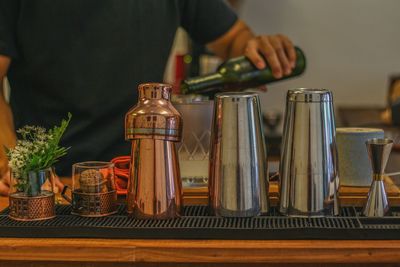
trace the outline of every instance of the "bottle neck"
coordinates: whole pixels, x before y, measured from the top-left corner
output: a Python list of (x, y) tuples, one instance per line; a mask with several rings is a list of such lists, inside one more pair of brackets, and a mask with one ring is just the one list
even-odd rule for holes
[(223, 76), (219, 73), (213, 73), (213, 74), (202, 76), (190, 78), (182, 82), (181, 87), (181, 92), (184, 94), (189, 94), (194, 93), (192, 94), (201, 93), (205, 93), (209, 91), (213, 91), (217, 88), (222, 88), (223, 86), (224, 81), (223, 80)]
[(184, 94), (198, 94), (211, 95), (219, 91), (225, 91), (229, 90), (234, 91), (243, 90), (247, 88), (255, 87), (273, 82), (282, 80), (301, 75), (304, 71), (306, 67), (306, 58), (300, 48), (295, 47), (297, 58), (295, 67), (290, 75), (277, 79), (273, 75), (272, 70), (267, 63), (266, 68), (259, 70), (245, 57), (239, 57), (231, 59), (224, 63), (221, 68), (219, 68), (217, 73), (208, 75), (195, 77), (184, 80), (181, 85), (181, 92)]

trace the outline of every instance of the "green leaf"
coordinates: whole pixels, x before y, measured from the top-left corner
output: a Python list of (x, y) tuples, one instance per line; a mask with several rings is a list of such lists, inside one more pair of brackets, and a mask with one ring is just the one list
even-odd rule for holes
[[(26, 126), (16, 131), (22, 136), (20, 140), (27, 141), (17, 143), (17, 147), (26, 147), (21, 151), (26, 151), (27, 143), (31, 149), (22, 157), (16, 153), (15, 157), (18, 160), (24, 160), (21, 169), (17, 171), (22, 177), (18, 178), (16, 187), (18, 191), (27, 192), (30, 190), (27, 178), (29, 171), (39, 171), (53, 166), (59, 159), (67, 154), (69, 148), (63, 147), (60, 146), (60, 141), (70, 122), (72, 117), (71, 113), (68, 113), (67, 119), (62, 119), (60, 126), (55, 126), (48, 131), (42, 128), (30, 126)], [(17, 149), (11, 149), (5, 148), (9, 161), (13, 156), (13, 152)], [(32, 152), (32, 145), (34, 150)], [(17, 165), (21, 167), (21, 164)]]

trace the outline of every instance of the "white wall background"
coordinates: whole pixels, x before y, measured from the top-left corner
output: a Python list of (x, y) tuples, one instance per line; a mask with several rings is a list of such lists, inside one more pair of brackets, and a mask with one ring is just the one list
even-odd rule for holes
[(383, 106), (386, 102), (386, 95), (388, 84), (388, 75), (395, 73), (400, 73), (400, 0), (244, 0), (239, 14), (252, 28), (257, 34), (266, 33), (282, 33), (288, 35), (297, 45), (303, 49), (308, 60), (307, 72), (300, 78), (269, 86), (269, 92), (261, 96), (264, 110), (283, 110), (285, 97), (287, 89), (298, 87), (310, 87), (327, 88), (333, 91), (336, 106), (361, 105)]

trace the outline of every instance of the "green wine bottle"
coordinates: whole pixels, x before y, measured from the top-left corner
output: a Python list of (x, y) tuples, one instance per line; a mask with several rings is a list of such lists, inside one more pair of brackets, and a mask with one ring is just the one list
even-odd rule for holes
[(296, 64), (290, 75), (278, 79), (273, 76), (271, 68), (267, 64), (266, 68), (260, 70), (244, 56), (230, 59), (225, 62), (218, 68), (216, 73), (185, 79), (181, 84), (181, 92), (184, 94), (202, 94), (212, 96), (217, 92), (232, 91), (238, 91), (259, 86), (273, 82), (287, 79), (292, 77), (301, 75), (304, 71), (306, 67), (306, 60), (304, 54), (300, 48), (295, 47), (296, 55)]

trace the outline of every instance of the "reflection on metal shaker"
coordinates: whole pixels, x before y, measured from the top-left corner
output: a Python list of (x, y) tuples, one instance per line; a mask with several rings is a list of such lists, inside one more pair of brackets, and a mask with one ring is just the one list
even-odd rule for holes
[(132, 140), (131, 163), (127, 200), (128, 204), (128, 212), (137, 218), (147, 218), (162, 219), (173, 218), (179, 216), (181, 210), (182, 200), (181, 184), (178, 159), (175, 147), (175, 142), (181, 141), (182, 124), (182, 120), (178, 111), (174, 108), (170, 102), (171, 86), (165, 84), (150, 83), (139, 85), (139, 103), (127, 112), (125, 120), (125, 134), (127, 140)]
[(210, 205), (216, 216), (237, 217), (248, 217), (266, 213), (268, 212), (268, 189), (266, 153), (261, 122), (260, 107), (260, 103), (258, 95), (253, 93), (225, 93), (221, 94), (217, 94), (214, 101), (214, 114), (212, 126), (210, 158), (209, 195)]
[(287, 95), (281, 158), (280, 165), (280, 213), (291, 216), (315, 216), (338, 215), (338, 195), (339, 179), (337, 173), (337, 151), (335, 137), (335, 125), (332, 92), (322, 89), (296, 89), (288, 91)]

